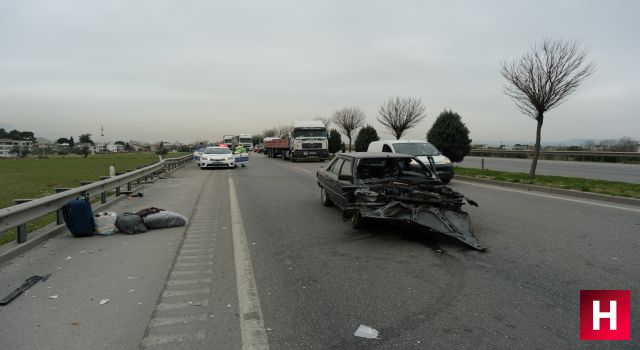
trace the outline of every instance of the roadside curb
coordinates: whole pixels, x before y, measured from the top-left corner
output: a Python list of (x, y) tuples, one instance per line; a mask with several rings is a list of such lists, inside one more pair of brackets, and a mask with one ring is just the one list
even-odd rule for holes
[(585, 199), (589, 199), (613, 203), (636, 206), (640, 207), (640, 199), (615, 196), (586, 192), (548, 187), (536, 185), (524, 184), (501, 181), (468, 176), (455, 175), (454, 180), (460, 180), (480, 183), (503, 187), (520, 189), (528, 191), (562, 195)]
[[(66, 231), (66, 224), (57, 225), (54, 222), (38, 230), (29, 233), (27, 241), (18, 245), (14, 242), (9, 242), (2, 246), (0, 246), (0, 267), (14, 258), (24, 253), (45, 241), (54, 237)], [(119, 202), (129, 197), (121, 195), (93, 208), (93, 213), (102, 211)], [(150, 181), (141, 182), (139, 186), (135, 187), (136, 191), (143, 189), (146, 184), (152, 184), (162, 177), (157, 177)], [(188, 162), (183, 165), (174, 169), (168, 173), (172, 173), (191, 163), (192, 162)], [(14, 244), (12, 248), (7, 248), (5, 247)]]

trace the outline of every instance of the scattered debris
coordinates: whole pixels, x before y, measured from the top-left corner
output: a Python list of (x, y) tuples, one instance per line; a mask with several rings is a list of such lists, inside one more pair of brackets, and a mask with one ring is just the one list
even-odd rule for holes
[(79, 326), (80, 324), (80, 322), (78, 321), (72, 321), (71, 325), (72, 324), (74, 326)]
[(69, 256), (64, 260), (71, 260), (72, 258), (73, 257)]
[(130, 195), (129, 198), (140, 197), (140, 198), (144, 196), (143, 193), (139, 192), (138, 193)]
[(364, 325), (361, 324), (357, 330), (355, 331), (354, 336), (359, 337), (370, 339), (378, 339), (378, 334), (380, 333), (376, 330), (368, 326)]
[(57, 293), (56, 295), (52, 295), (48, 297), (51, 299), (57, 299), (58, 297)]
[(231, 304), (228, 304), (227, 307), (230, 308), (231, 306)]
[(25, 280), (26, 281), (22, 285), (10, 293), (4, 298), (0, 301), (0, 305), (6, 305), (10, 303), (14, 299), (24, 292), (25, 292), (31, 287), (41, 280), (44, 277), (39, 275), (35, 275)]
[(128, 291), (129, 293), (136, 292), (134, 291), (136, 290), (132, 289)]
[(98, 303), (101, 305), (102, 305), (106, 304), (110, 302), (110, 299), (103, 299)]

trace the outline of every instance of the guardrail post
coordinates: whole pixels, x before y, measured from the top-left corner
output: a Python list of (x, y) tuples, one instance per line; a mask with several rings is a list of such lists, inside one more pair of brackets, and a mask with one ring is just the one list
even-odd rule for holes
[[(101, 200), (100, 198), (102, 204), (106, 203), (107, 199), (107, 192), (105, 191), (100, 194), (101, 198)], [(110, 176), (102, 176), (101, 175), (100, 180), (105, 180), (111, 178)]]
[[(26, 242), (27, 238), (27, 230), (26, 223), (24, 223), (17, 226), (17, 243), (22, 243)], [(32, 199), (14, 199), (14, 204), (16, 205), (32, 201)]]
[(485, 168), (485, 161), (483, 157), (481, 160), (481, 170), (484, 170)]
[[(121, 195), (121, 190), (119, 185), (115, 190), (116, 190), (115, 195), (116, 197)], [(125, 173), (121, 172), (116, 172), (116, 176), (122, 175)]]
[[(56, 224), (59, 225), (63, 223), (64, 223), (63, 215), (62, 213), (62, 209), (58, 209), (56, 212)], [(70, 190), (70, 188), (54, 188), (55, 193), (58, 193)]]

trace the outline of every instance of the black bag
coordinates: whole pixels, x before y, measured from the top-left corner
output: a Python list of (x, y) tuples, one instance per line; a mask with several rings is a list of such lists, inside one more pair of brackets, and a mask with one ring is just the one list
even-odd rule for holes
[(73, 236), (78, 237), (87, 236), (93, 234), (95, 227), (95, 225), (92, 208), (87, 194), (83, 194), (76, 199), (68, 202), (62, 207), (62, 212), (65, 224)]
[(134, 213), (123, 213), (118, 215), (116, 220), (115, 225), (119, 232), (127, 234), (131, 234), (142, 233), (147, 232), (147, 227), (145, 226), (142, 218)]

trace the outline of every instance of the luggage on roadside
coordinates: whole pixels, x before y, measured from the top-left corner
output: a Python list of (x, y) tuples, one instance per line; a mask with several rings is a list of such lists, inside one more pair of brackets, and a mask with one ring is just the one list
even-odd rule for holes
[(95, 232), (99, 235), (110, 235), (118, 231), (116, 230), (115, 223), (118, 215), (114, 212), (104, 211), (106, 212), (101, 212), (94, 214), (95, 228)]
[(83, 194), (74, 200), (69, 201), (63, 206), (62, 211), (64, 221), (71, 234), (76, 237), (81, 237), (90, 235), (94, 233), (95, 225), (93, 213), (89, 199), (87, 194)]
[(118, 215), (116, 220), (115, 225), (119, 232), (127, 234), (134, 234), (147, 232), (148, 230), (143, 221), (141, 217), (134, 213), (123, 213)]
[(154, 229), (185, 226), (189, 220), (186, 217), (178, 213), (169, 211), (164, 211), (164, 210), (152, 214), (146, 215), (143, 220), (146, 227), (150, 229)]

